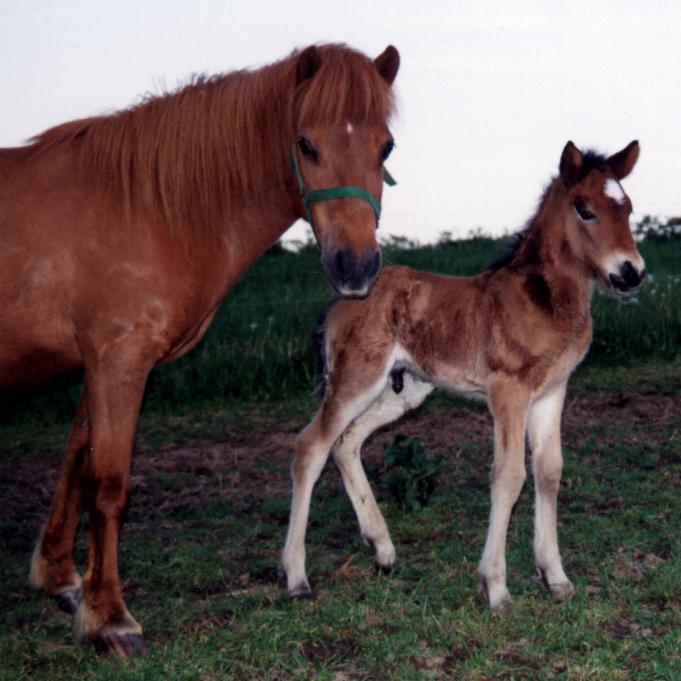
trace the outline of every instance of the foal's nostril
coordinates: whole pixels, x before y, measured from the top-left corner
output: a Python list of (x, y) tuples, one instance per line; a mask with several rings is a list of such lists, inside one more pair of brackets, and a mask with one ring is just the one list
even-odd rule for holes
[(634, 287), (638, 285), (642, 279), (644, 272), (640, 276), (637, 270), (630, 261), (625, 261), (620, 268), (620, 275), (628, 287)]

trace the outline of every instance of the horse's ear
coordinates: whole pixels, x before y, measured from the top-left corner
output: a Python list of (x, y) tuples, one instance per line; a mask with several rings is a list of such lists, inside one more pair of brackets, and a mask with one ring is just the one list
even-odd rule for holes
[(319, 68), (321, 61), (318, 49), (315, 45), (311, 45), (303, 50), (300, 54), (296, 66), (296, 85), (313, 77)]
[(559, 169), (561, 177), (566, 185), (569, 186), (573, 183), (578, 171), (582, 164), (583, 157), (581, 151), (574, 145), (572, 141), (568, 141), (563, 150), (560, 161)]
[(640, 147), (638, 141), (634, 140), (622, 150), (614, 154), (607, 159), (607, 164), (611, 169), (616, 178), (620, 180), (629, 175), (636, 163), (640, 152)]
[(374, 60), (374, 64), (380, 74), (387, 82), (391, 86), (397, 74), (400, 64), (400, 57), (399, 53), (395, 47), (389, 44), (388, 47)]

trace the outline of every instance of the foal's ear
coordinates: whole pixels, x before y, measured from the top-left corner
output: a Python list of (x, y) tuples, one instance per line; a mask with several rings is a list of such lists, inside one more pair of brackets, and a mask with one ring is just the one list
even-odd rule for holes
[(313, 77), (319, 68), (321, 61), (318, 49), (315, 45), (311, 45), (303, 50), (300, 54), (296, 66), (296, 86), (302, 82)]
[(381, 75), (387, 82), (391, 86), (397, 74), (400, 64), (400, 57), (399, 53), (395, 47), (391, 45), (388, 45), (384, 52), (374, 59), (374, 64)]
[(573, 183), (582, 164), (583, 156), (580, 150), (574, 145), (572, 141), (568, 141), (562, 152), (559, 167), (561, 177), (567, 186)]
[(629, 175), (636, 163), (640, 152), (640, 147), (638, 141), (633, 141), (622, 150), (614, 154), (607, 159), (607, 164), (611, 169), (616, 178), (620, 180)]

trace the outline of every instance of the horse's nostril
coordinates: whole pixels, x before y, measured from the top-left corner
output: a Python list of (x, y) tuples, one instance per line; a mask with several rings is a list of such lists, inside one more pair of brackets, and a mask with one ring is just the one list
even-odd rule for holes
[(352, 255), (350, 251), (346, 249), (339, 249), (334, 256), (334, 268), (339, 279), (343, 280), (346, 278), (352, 266)]
[(381, 262), (381, 255), (380, 251), (376, 251), (370, 258), (369, 263), (367, 270), (367, 277), (370, 279), (374, 279), (378, 272), (380, 268)]

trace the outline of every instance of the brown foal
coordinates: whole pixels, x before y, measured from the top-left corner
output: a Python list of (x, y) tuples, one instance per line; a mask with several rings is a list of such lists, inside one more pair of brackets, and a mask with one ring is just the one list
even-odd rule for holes
[[(118, 538), (129, 496), (132, 445), (147, 375), (157, 363), (180, 357), (202, 338), (224, 296), (249, 266), (269, 248), (294, 221), (307, 215), (312, 221), (328, 277), (341, 295), (366, 295), (378, 273), (381, 259), (375, 233), (384, 176), (383, 163), (393, 145), (388, 125), (393, 108), (392, 84), (399, 67), (399, 53), (391, 45), (375, 60), (342, 45), (315, 45), (261, 69), (195, 79), (190, 85), (112, 115), (73, 121), (44, 132), (25, 147), (0, 150), (0, 395), (8, 395), (31, 388), (65, 371), (84, 369), (84, 389), (67, 448), (62, 475), (50, 513), (33, 556), (30, 580), (75, 614), (76, 635), (106, 651), (125, 655), (144, 650), (141, 629), (124, 604), (118, 573)], [(73, 560), (74, 539), (83, 508), (89, 511), (88, 568), (82, 581)], [(355, 191), (307, 206), (307, 194), (338, 187)]]
[(619, 184), (635, 165), (640, 150), (637, 141), (607, 159), (593, 152), (581, 153), (570, 141), (562, 152), (559, 175), (550, 183), (533, 218), (518, 236), (515, 250), (504, 260), (476, 277), (448, 277), (401, 267), (384, 268), (370, 296), (363, 300), (339, 300), (329, 308), (322, 328), (325, 390), (321, 408), (299, 437), (292, 469), (293, 495), (290, 524), (281, 562), (292, 597), (311, 593), (305, 570), (305, 534), (312, 490), (331, 450), (359, 521), (362, 536), (374, 548), (377, 565), (388, 569), (395, 561), (395, 550), (360, 461), (362, 443), (372, 432), (419, 405), (436, 386), (487, 399), (494, 420), (494, 450), (489, 531), (479, 568), (481, 587), (494, 611), (508, 609), (512, 604), (506, 584), (505, 543), (510, 514), (525, 480), (525, 437), (529, 439), (536, 493), (534, 550), (536, 566), (555, 600), (569, 597), (575, 589), (563, 570), (557, 539), (557, 497), (562, 469), (560, 422), (568, 377), (587, 352), (592, 334), (590, 302), (595, 281), (616, 292), (625, 292), (639, 285), (646, 271), (630, 231), (631, 202)]

